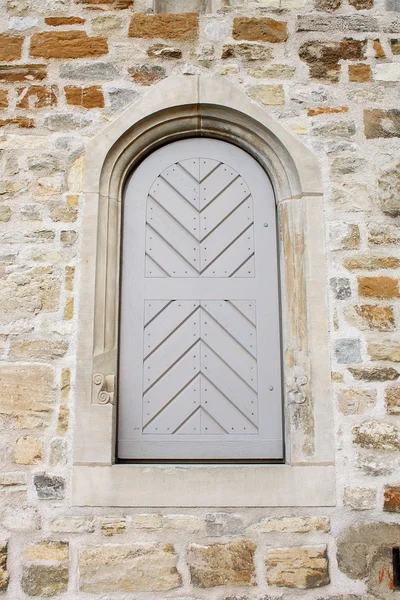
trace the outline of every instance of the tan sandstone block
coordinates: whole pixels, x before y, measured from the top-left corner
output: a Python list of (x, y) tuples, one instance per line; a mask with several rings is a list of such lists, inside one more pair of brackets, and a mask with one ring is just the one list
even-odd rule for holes
[(400, 486), (385, 486), (384, 493), (384, 501), (383, 510), (389, 512), (400, 513)]
[(54, 372), (52, 368), (40, 365), (24, 366), (5, 365), (0, 367), (0, 415), (7, 415), (16, 428), (45, 427), (49, 425), (53, 408), (52, 404), (54, 400)]
[(311, 531), (315, 531), (330, 532), (330, 519), (327, 517), (283, 517), (281, 518), (268, 518), (262, 521), (255, 526), (256, 530), (262, 533), (307, 533)]
[(113, 518), (109, 519), (103, 519), (101, 522), (101, 531), (103, 535), (108, 536), (112, 536), (121, 534), (126, 532), (127, 526), (126, 519), (122, 518)]
[(181, 577), (177, 569), (177, 558), (174, 549), (171, 545), (152, 544), (132, 544), (128, 546), (102, 544), (104, 545), (81, 548), (79, 552), (79, 569), (80, 579), (79, 584), (81, 592), (100, 594), (116, 592), (165, 591), (179, 587), (182, 582)]
[(255, 585), (255, 575), (254, 554), (256, 547), (253, 542), (244, 540), (223, 544), (214, 544), (203, 546), (195, 544), (191, 544), (189, 548), (187, 560), (189, 566), (192, 584), (197, 587), (204, 588), (225, 585), (229, 585), (250, 586)]
[(68, 16), (70, 17), (49, 17), (45, 18), (45, 23), (50, 26), (66, 26), (84, 24), (86, 20), (80, 17)]
[(273, 43), (277, 43), (286, 41), (288, 36), (287, 27), (287, 23), (269, 18), (256, 18), (238, 17), (234, 19), (232, 37), (236, 40), (261, 41)]
[(27, 545), (24, 549), (24, 556), (26, 560), (33, 561), (54, 561), (61, 562), (68, 561), (69, 557), (69, 543), (62, 541), (43, 541)]
[(60, 435), (64, 435), (67, 433), (69, 424), (69, 409), (67, 406), (61, 405), (63, 406), (60, 406), (57, 424), (57, 434)]
[(42, 459), (43, 442), (39, 439), (32, 437), (26, 436), (28, 437), (19, 438), (16, 443), (14, 451), (14, 462), (17, 464), (22, 464), (26, 465), (35, 464), (39, 463)]
[(385, 361), (400, 362), (400, 342), (385, 338), (378, 341), (370, 342), (369, 341), (367, 350), (370, 357), (372, 361), (378, 361), (382, 360)]
[(8, 90), (4, 89), (0, 89), (0, 110), (4, 110), (8, 108)]
[(199, 18), (197, 13), (170, 14), (162, 14), (150, 15), (138, 13), (132, 16), (129, 29), (129, 36), (137, 38), (153, 38), (170, 39), (193, 40), (198, 37), (198, 20)]
[(76, 106), (80, 106), (87, 109), (100, 108), (104, 107), (104, 96), (102, 87), (98, 85), (86, 87), (71, 86), (67, 86), (63, 89), (65, 90), (67, 104)]
[(390, 386), (386, 389), (386, 394), (385, 398), (386, 402), (386, 409), (388, 414), (400, 415), (400, 384), (395, 384)]
[(51, 531), (57, 533), (93, 533), (95, 529), (94, 523), (93, 519), (81, 517), (66, 517), (57, 519), (51, 522)]
[(108, 46), (106, 38), (98, 37), (89, 37), (85, 31), (60, 31), (42, 32), (33, 34), (31, 39), (30, 56), (36, 58), (74, 58), (97, 57), (108, 53)]
[(156, 530), (162, 528), (162, 516), (155, 514), (141, 514), (133, 516), (133, 524), (136, 529), (151, 530)]
[(16, 65), (0, 65), (0, 81), (7, 83), (24, 82), (29, 82), (35, 80), (44, 80), (47, 76), (47, 72), (46, 65), (42, 64), (20, 64)]
[(396, 451), (400, 450), (400, 432), (395, 426), (390, 423), (377, 421), (365, 421), (358, 426), (353, 427), (352, 431), (353, 435), (353, 442), (364, 448), (379, 450), (383, 450)]
[(345, 389), (347, 390), (340, 390), (338, 398), (339, 410), (343, 415), (358, 414), (363, 414), (369, 409), (374, 407), (376, 403), (376, 390), (371, 390)]
[(265, 105), (282, 105), (285, 103), (285, 99), (284, 90), (282, 85), (272, 85), (262, 84), (258, 85), (250, 86), (247, 90), (248, 95), (252, 98), (259, 101)]
[(354, 65), (349, 65), (349, 82), (366, 83), (372, 81), (372, 73), (370, 65), (366, 64), (358, 64)]
[(395, 329), (395, 323), (393, 307), (391, 306), (373, 305), (360, 305), (356, 306), (347, 306), (344, 311), (347, 322), (361, 330), (367, 330), (390, 331)]
[(41, 85), (28, 86), (16, 88), (18, 98), (16, 108), (25, 109), (33, 109), (48, 108), (57, 104), (57, 86), (53, 85), (48, 87)]
[(351, 270), (364, 270), (387, 269), (398, 269), (400, 266), (400, 259), (393, 257), (385, 257), (369, 255), (364, 256), (346, 257), (343, 262), (346, 269)]
[(11, 343), (10, 356), (11, 359), (23, 359), (37, 361), (55, 360), (62, 357), (66, 354), (68, 347), (67, 342), (46, 340), (32, 340), (30, 341), (14, 341)]
[(194, 533), (198, 532), (204, 529), (204, 524), (202, 520), (198, 517), (190, 515), (167, 515), (162, 518), (162, 523), (164, 528), (178, 531)]
[(378, 277), (357, 277), (358, 285), (358, 289), (360, 296), (366, 297), (385, 298), (396, 298), (400, 297), (398, 286), (399, 282), (398, 279), (384, 276)]
[(16, 36), (4, 34), (0, 34), (0, 61), (11, 61), (21, 59), (22, 47), (24, 39), (22, 36)]
[(266, 575), (268, 584), (283, 587), (306, 589), (320, 587), (328, 584), (330, 580), (328, 566), (327, 550), (325, 545), (311, 546), (285, 548), (280, 548), (267, 550), (266, 557)]

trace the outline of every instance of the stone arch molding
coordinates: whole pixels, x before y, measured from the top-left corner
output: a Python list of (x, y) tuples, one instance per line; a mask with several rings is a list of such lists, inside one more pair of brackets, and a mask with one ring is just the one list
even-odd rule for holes
[[(153, 506), (155, 496), (159, 506), (206, 506), (331, 505), (334, 501), (333, 436), (330, 391), (329, 351), (321, 177), (318, 162), (313, 153), (243, 92), (221, 77), (183, 76), (165, 79), (129, 107), (99, 134), (89, 141), (85, 149), (83, 186), (84, 200), (80, 310), (80, 330), (78, 351), (73, 481), (73, 503), (78, 505)], [(197, 136), (213, 137), (238, 145), (259, 161), (271, 178), (277, 202), (281, 266), (286, 460), (286, 465), (199, 465), (177, 469), (171, 466), (115, 465), (116, 389), (118, 339), (120, 231), (122, 212), (122, 193), (127, 176), (136, 165), (155, 149), (174, 140)], [(243, 494), (227, 501), (233, 467), (243, 480)], [(200, 490), (209, 490), (212, 485), (214, 493), (202, 499)], [(195, 473), (196, 500), (190, 487)]]

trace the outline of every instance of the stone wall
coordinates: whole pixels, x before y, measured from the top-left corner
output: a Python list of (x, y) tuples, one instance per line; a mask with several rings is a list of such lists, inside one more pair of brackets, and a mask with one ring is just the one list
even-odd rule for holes
[[(114, 599), (251, 600), (255, 599), (366, 600), (394, 598), (391, 550), (400, 542), (400, 405), (399, 270), (400, 164), (399, 160), (400, 114), (396, 84), (400, 78), (400, 4), (394, 0), (324, 0), (218, 0), (188, 3), (202, 7), (203, 13), (183, 13), (186, 3), (167, 2), (173, 15), (145, 0), (3, 0), (0, 11), (0, 238), (1, 242), (0, 335), (0, 416), (2, 430), (0, 460), (0, 591), (5, 599), (19, 600), (37, 596), (74, 600), (89, 598)], [(332, 381), (336, 428), (337, 508), (320, 509), (152, 510), (71, 508), (69, 501), (77, 330), (79, 326), (80, 241), (82, 197), (68, 177), (72, 164), (76, 171), (85, 141), (103, 129), (118, 113), (163, 78), (177, 74), (189, 76), (201, 73), (227, 77), (318, 155), (324, 179), (326, 234), (330, 279)]]

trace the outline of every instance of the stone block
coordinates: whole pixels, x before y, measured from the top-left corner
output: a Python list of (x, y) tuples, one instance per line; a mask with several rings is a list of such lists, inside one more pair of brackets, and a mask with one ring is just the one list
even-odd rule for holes
[(84, 517), (62, 517), (52, 521), (50, 525), (51, 531), (57, 533), (69, 533), (73, 534), (92, 533), (95, 531), (95, 528), (93, 519)]
[(361, 381), (391, 381), (395, 380), (399, 377), (399, 373), (394, 368), (388, 367), (362, 367), (360, 368), (349, 368), (349, 370), (355, 379)]
[(339, 390), (338, 397), (338, 404), (339, 410), (343, 415), (359, 414), (363, 414), (376, 405), (376, 390), (349, 389)]
[(383, 338), (378, 341), (369, 341), (367, 349), (369, 355), (372, 361), (385, 361), (400, 362), (400, 342), (386, 338)]
[(400, 216), (400, 162), (395, 159), (389, 166), (380, 176), (378, 180), (378, 189), (381, 208), (383, 213), (391, 217), (395, 218)]
[(15, 428), (22, 428), (47, 427), (50, 423), (54, 399), (54, 372), (51, 367), (38, 365), (28, 366), (2, 365), (0, 369), (0, 415), (7, 418)]
[(260, 102), (265, 105), (270, 106), (268, 105), (277, 106), (285, 104), (285, 99), (284, 90), (282, 85), (275, 85), (261, 84), (257, 85), (249, 86), (246, 91), (251, 98)]
[(4, 61), (4, 62), (17, 60), (21, 58), (22, 52), (22, 48), (24, 37), (5, 34), (0, 34), (0, 61)]
[(352, 339), (348, 338), (346, 339), (342, 339), (336, 340), (335, 345), (335, 356), (338, 363), (343, 364), (358, 362), (362, 362), (361, 351), (361, 341), (358, 339)]
[(137, 83), (141, 85), (148, 86), (152, 85), (166, 76), (166, 72), (164, 68), (158, 65), (137, 65), (128, 68), (128, 72), (131, 78)]
[(111, 110), (117, 111), (122, 109), (133, 102), (137, 98), (138, 94), (135, 90), (120, 88), (114, 88), (108, 90), (108, 94), (110, 105)]
[(0, 546), (0, 592), (4, 592), (7, 590), (9, 579), (9, 575), (7, 569), (7, 558), (8, 548), (6, 543), (1, 543)]
[(267, 17), (259, 18), (238, 17), (234, 18), (232, 36), (236, 40), (259, 41), (274, 43), (279, 43), (284, 42), (288, 39), (287, 22), (279, 21)]
[(391, 331), (395, 329), (395, 322), (393, 308), (392, 306), (372, 305), (358, 305), (354, 306), (349, 306), (345, 308), (344, 312), (346, 320), (350, 325), (354, 326), (363, 331), (373, 330), (382, 331)]
[(242, 535), (244, 532), (244, 523), (242, 518), (237, 515), (228, 513), (207, 513), (205, 519), (206, 535), (211, 537), (237, 535)]
[[(353, 122), (343, 121), (334, 121), (336, 122), (331, 122), (321, 125), (313, 125), (312, 129), (312, 133), (314, 136), (328, 139), (349, 139), (353, 138), (356, 132), (355, 124)], [(308, 116), (315, 116), (319, 114), (341, 112), (349, 110), (345, 107), (333, 108), (325, 108), (323, 107), (318, 109), (312, 109), (308, 110)]]
[(374, 78), (376, 81), (395, 82), (400, 81), (400, 63), (384, 63), (375, 65), (374, 70)]
[(366, 109), (364, 112), (364, 131), (367, 139), (383, 138), (400, 137), (400, 109), (391, 109), (387, 110), (381, 109)]
[(204, 527), (203, 521), (199, 517), (188, 515), (167, 515), (162, 518), (162, 522), (163, 528), (178, 531), (192, 533), (196, 533), (202, 530)]
[(101, 86), (95, 85), (96, 86), (85, 87), (71, 86), (67, 86), (64, 88), (67, 104), (77, 106), (88, 109), (99, 108), (104, 108), (104, 94)]
[(87, 8), (91, 8), (95, 10), (122, 10), (127, 9), (133, 6), (135, 0), (77, 0), (77, 4), (83, 4)]
[(41, 361), (56, 360), (64, 356), (68, 349), (68, 343), (60, 341), (42, 340), (20, 341), (15, 340), (11, 342), (10, 358), (14, 360), (24, 360)]
[(358, 225), (341, 221), (337, 222), (331, 223), (330, 230), (330, 234), (331, 250), (352, 250), (360, 248), (360, 231)]
[(61, 405), (63, 406), (60, 406), (57, 424), (57, 434), (60, 435), (64, 435), (66, 434), (68, 430), (69, 420), (69, 409), (67, 406)]
[(370, 510), (376, 507), (376, 488), (366, 488), (354, 486), (348, 486), (344, 488), (343, 502), (344, 506), (348, 506), (354, 510)]
[(387, 224), (373, 225), (370, 222), (368, 230), (368, 242), (370, 246), (392, 246), (397, 245), (400, 241), (400, 235), (397, 227), (392, 226)]
[(147, 53), (149, 57), (154, 58), (177, 59), (182, 58), (182, 51), (180, 48), (176, 47), (163, 43), (156, 43), (148, 47)]
[(45, 540), (40, 542), (29, 544), (24, 547), (23, 554), (24, 558), (29, 561), (49, 561), (64, 562), (69, 560), (69, 542), (61, 541)]
[(383, 511), (389, 512), (400, 513), (400, 486), (395, 486), (387, 485), (384, 489), (384, 498)]
[(115, 518), (105, 519), (101, 520), (101, 533), (108, 537), (125, 533), (127, 529), (127, 524), (125, 518), (119, 518)]
[(317, 546), (305, 546), (286, 548), (268, 549), (266, 553), (266, 576), (268, 584), (283, 587), (305, 589), (310, 589), (328, 585), (330, 581), (329, 576), (327, 550), (325, 545), (319, 545)]
[(343, 300), (351, 297), (351, 293), (350, 280), (347, 278), (339, 278), (335, 277), (330, 279), (330, 285), (336, 299), (339, 300)]
[(349, 0), (349, 4), (354, 8), (357, 10), (369, 10), (373, 8), (374, 4), (374, 0)]
[(60, 500), (64, 498), (65, 492), (65, 481), (62, 477), (49, 475), (45, 473), (38, 473), (34, 475), (33, 481), (36, 492), (39, 499), (45, 500), (52, 499), (56, 499)]
[(386, 406), (386, 410), (388, 414), (399, 415), (400, 413), (400, 385), (396, 384), (390, 386), (386, 388), (385, 399)]
[[(111, 63), (93, 62), (89, 63), (76, 65), (70, 63), (62, 64), (60, 67), (60, 77), (63, 79), (67, 79), (79, 81), (88, 81), (90, 82), (94, 80), (101, 81), (109, 81), (119, 77), (119, 72), (115, 65)], [(0, 72), (0, 80), (1, 78), (1, 70)]]
[(247, 43), (230, 44), (223, 45), (221, 56), (222, 59), (242, 59), (245, 61), (256, 61), (261, 60), (266, 61), (271, 60), (272, 56), (271, 49), (265, 45), (253, 43)]
[(254, 553), (256, 548), (255, 543), (245, 540), (223, 544), (215, 544), (204, 546), (193, 544), (189, 546), (187, 561), (189, 567), (192, 584), (196, 587), (205, 588), (226, 585), (250, 586), (255, 585), (255, 576)]
[(42, 455), (43, 449), (43, 444), (42, 440), (32, 437), (26, 436), (17, 440), (14, 451), (14, 462), (17, 464), (29, 465), (36, 464), (40, 463), (43, 457)]
[(315, 8), (317, 11), (326, 12), (332, 12), (339, 9), (342, 5), (342, 1), (340, 0), (316, 0), (315, 4)]
[(62, 16), (58, 17), (46, 17), (44, 20), (46, 25), (55, 27), (60, 26), (82, 25), (85, 23), (85, 19), (77, 16)]
[(4, 323), (23, 318), (29, 318), (41, 312), (54, 312), (58, 310), (60, 289), (60, 281), (53, 268), (49, 267), (38, 267), (30, 269), (21, 270), (16, 273), (11, 274), (10, 277), (4, 280), (0, 294), (0, 322)]
[(399, 290), (399, 281), (393, 278), (384, 276), (371, 277), (367, 276), (367, 277), (357, 277), (359, 295), (362, 297), (385, 299), (396, 298), (400, 297)]
[(86, 32), (82, 31), (71, 30), (69, 31), (60, 31), (42, 32), (33, 34), (31, 39), (30, 56), (34, 58), (45, 58), (49, 59), (54, 58), (71, 59), (93, 57), (98, 57), (108, 53), (108, 48), (107, 39), (102, 37), (89, 37)]
[(357, 83), (367, 83), (372, 81), (372, 73), (370, 65), (366, 64), (357, 64), (355, 65), (349, 65), (349, 81)]
[(310, 66), (310, 77), (317, 79), (326, 80), (332, 82), (338, 82), (340, 73), (340, 60), (359, 60), (363, 58), (366, 47), (365, 41), (350, 39), (345, 39), (339, 42), (317, 41), (308, 41), (301, 45), (299, 49), (299, 58)]
[(343, 264), (347, 270), (367, 270), (390, 269), (398, 269), (400, 266), (400, 259), (390, 256), (376, 256), (369, 254), (370, 255), (365, 255), (349, 257), (344, 257)]
[(45, 64), (19, 64), (17, 65), (0, 65), (0, 82), (10, 83), (23, 82), (28, 82), (42, 80), (47, 77), (47, 69)]
[(0, 110), (4, 110), (8, 108), (8, 90), (4, 89), (0, 89)]
[(302, 15), (298, 17), (297, 26), (298, 31), (333, 32), (341, 31), (345, 32), (349, 31), (366, 32), (371, 32), (379, 30), (378, 20), (372, 16), (362, 15), (326, 15), (326, 16), (311, 14), (306, 15)]
[(94, 594), (101, 594), (117, 592), (159, 592), (177, 588), (182, 584), (181, 577), (177, 569), (177, 558), (174, 549), (171, 545), (152, 544), (132, 544), (128, 546), (103, 544), (99, 546), (88, 546), (79, 550), (79, 587), (82, 592)]
[(154, 12), (157, 13), (165, 13), (178, 14), (187, 12), (198, 13), (207, 13), (214, 12), (217, 8), (217, 4), (215, 0), (153, 0)]
[(400, 450), (400, 432), (395, 426), (390, 423), (379, 421), (365, 421), (358, 426), (352, 428), (354, 443), (364, 448), (370, 449), (395, 451)]
[(294, 517), (283, 517), (275, 518), (271, 517), (261, 521), (254, 526), (255, 530), (261, 533), (307, 533), (317, 531), (326, 532), (330, 532), (330, 521), (328, 517)]
[(393, 454), (386, 455), (381, 453), (367, 453), (363, 451), (357, 455), (356, 468), (364, 474), (368, 476), (377, 477), (384, 475), (389, 475), (399, 468), (399, 459), (394, 460)]
[(147, 530), (151, 531), (152, 530), (159, 530), (162, 526), (162, 516), (155, 514), (138, 514), (133, 517), (133, 524), (136, 529)]
[(50, 86), (36, 85), (25, 87), (20, 87), (16, 89), (18, 97), (16, 108), (25, 109), (35, 109), (46, 108), (57, 105), (57, 92), (58, 88), (54, 85)]
[(107, 14), (105, 15), (101, 15), (92, 20), (91, 25), (92, 32), (97, 35), (109, 35), (115, 31), (121, 29), (122, 24), (121, 19), (119, 16), (112, 14)]
[(50, 448), (50, 452), (49, 461), (51, 466), (63, 465), (67, 463), (67, 445), (66, 441), (58, 439), (51, 440)]
[(33, 565), (23, 566), (21, 584), (22, 590), (27, 594), (31, 596), (38, 596), (51, 597), (67, 591), (68, 584), (68, 577), (69, 579), (68, 567), (61, 565)]
[(393, 56), (400, 55), (400, 39), (391, 39), (390, 41), (390, 45), (392, 52)]
[(51, 131), (55, 132), (64, 131), (73, 131), (81, 129), (91, 124), (93, 118), (89, 115), (78, 114), (70, 113), (54, 113), (56, 114), (51, 114), (45, 117), (44, 122), (44, 126)]
[(170, 39), (193, 40), (198, 37), (198, 13), (168, 14), (162, 14), (150, 15), (137, 13), (132, 16), (129, 28), (129, 36), (136, 38), (151, 38)]
[(287, 65), (281, 64), (273, 64), (264, 66), (257, 67), (250, 67), (248, 70), (249, 76), (260, 79), (277, 79), (281, 80), (290, 79), (295, 75), (295, 68)]

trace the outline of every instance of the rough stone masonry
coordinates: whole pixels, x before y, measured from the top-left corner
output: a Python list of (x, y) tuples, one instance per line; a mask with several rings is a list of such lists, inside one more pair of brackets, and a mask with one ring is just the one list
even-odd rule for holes
[[(0, 246), (1, 260), (0, 318), (0, 523), (0, 590), (5, 600), (52, 597), (68, 600), (101, 599), (262, 600), (366, 600), (395, 598), (390, 549), (400, 543), (400, 337), (398, 332), (400, 317), (400, 160), (399, 155), (400, 5), (398, 0), (224, 0), (187, 3), (193, 12), (162, 12), (148, 0), (3, 0), (0, 4)], [(85, 142), (99, 132), (127, 106), (162, 79), (176, 74), (225, 76), (310, 148), (319, 158), (326, 192), (324, 204), (329, 280), (330, 330), (337, 475), (337, 506), (333, 508), (209, 510), (201, 509), (153, 510), (72, 508), (69, 502), (77, 330), (79, 326), (81, 191), (68, 177), (72, 165), (78, 162)]]

